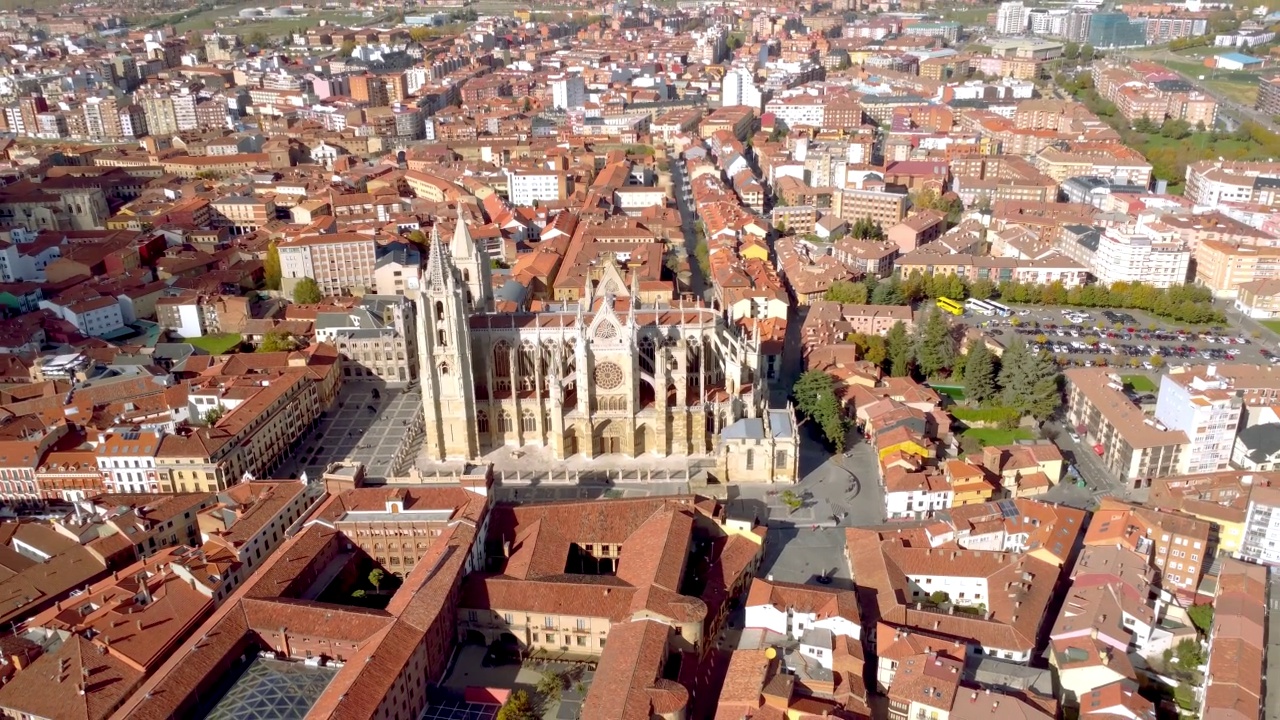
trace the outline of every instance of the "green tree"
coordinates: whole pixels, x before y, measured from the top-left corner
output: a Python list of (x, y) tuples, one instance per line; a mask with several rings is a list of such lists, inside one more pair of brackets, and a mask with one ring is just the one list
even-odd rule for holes
[(268, 34), (260, 30), (247, 34), (245, 41), (247, 44), (256, 46), (259, 48), (267, 48), (271, 43), (271, 39)]
[(1203, 648), (1198, 640), (1186, 639), (1178, 643), (1174, 649), (1174, 663), (1175, 667), (1185, 673), (1192, 673), (1205, 663), (1205, 654)]
[(374, 586), (375, 591), (378, 591), (386, 573), (380, 568), (375, 568), (370, 571), (368, 578), (370, 584)]
[(1194, 626), (1203, 634), (1207, 636), (1212, 626), (1214, 614), (1214, 605), (1205, 603), (1194, 605), (1187, 609), (1188, 615)]
[(281, 286), (281, 277), (282, 273), (278, 247), (276, 242), (272, 241), (269, 245), (264, 260), (264, 267), (265, 283), (268, 290), (279, 290)]
[(425, 247), (428, 243), (428, 239), (424, 232), (420, 229), (416, 229), (409, 232), (406, 236), (409, 241), (417, 245)]
[(535, 688), (536, 693), (546, 699), (551, 701), (555, 701), (559, 700), (563, 687), (563, 679), (561, 675), (554, 671), (544, 671)]
[(951, 333), (951, 326), (943, 316), (941, 310), (935, 306), (929, 312), (924, 322), (917, 328), (914, 353), (919, 371), (927, 377), (934, 377), (945, 371), (949, 371), (956, 362), (957, 350), (955, 339)]
[(221, 419), (225, 413), (225, 407), (218, 405), (208, 410), (202, 415), (202, 419), (205, 425), (210, 426), (216, 425), (219, 419)]
[(845, 339), (858, 347), (858, 357), (882, 367), (887, 355), (885, 340), (882, 336), (857, 333), (852, 333)]
[(934, 605), (942, 605), (950, 601), (949, 594), (944, 591), (935, 591), (929, 595), (929, 601)]
[(825, 300), (849, 304), (857, 304), (862, 305), (867, 303), (869, 294), (866, 285), (845, 280), (841, 280), (833, 283), (824, 295)]
[(789, 489), (782, 492), (780, 498), (782, 501), (788, 508), (791, 513), (803, 506), (803, 500), (792, 490)]
[(850, 234), (857, 239), (875, 241), (881, 241), (885, 239), (885, 234), (882, 225), (868, 216), (856, 220), (851, 229)]
[(496, 713), (495, 720), (539, 720), (540, 714), (536, 712), (528, 693), (522, 689), (516, 689), (509, 695), (507, 700)]
[(894, 377), (904, 377), (910, 373), (911, 365), (913, 359), (912, 342), (905, 325), (902, 321), (898, 321), (886, 334), (885, 339), (887, 359), (889, 364), (888, 373)]
[(941, 194), (937, 191), (932, 189), (923, 189), (909, 194), (910, 203), (913, 208), (918, 210), (931, 209), (939, 211), (946, 215), (948, 223), (953, 224), (957, 222), (963, 210), (963, 205), (959, 197), (951, 193)]
[(1031, 415), (1041, 420), (1048, 418), (1061, 404), (1060, 389), (1060, 376), (1057, 365), (1050, 356), (1042, 352), (1031, 352), (1020, 337), (1015, 337), (1002, 355), (999, 377), (1002, 405), (1016, 410), (1022, 415)]
[(969, 296), (975, 299), (984, 300), (992, 298), (996, 291), (996, 286), (994, 282), (988, 279), (979, 279), (970, 284), (969, 289)]
[(347, 40), (342, 45), (340, 49), (340, 54), (344, 57), (349, 57), (356, 48), (356, 43), (352, 40)]
[(307, 277), (302, 277), (295, 286), (293, 290), (293, 302), (300, 304), (314, 304), (318, 303), (323, 299), (323, 295), (317, 283), (313, 278)]
[(415, 42), (421, 44), (428, 42), (432, 36), (431, 30), (424, 27), (414, 27), (409, 30), (409, 37)]
[(824, 437), (838, 452), (842, 450), (847, 430), (847, 421), (844, 416), (842, 404), (836, 393), (835, 381), (833, 377), (822, 371), (813, 370), (804, 372), (793, 386), (792, 392), (797, 409), (819, 426)]
[(271, 330), (265, 334), (257, 349), (259, 353), (290, 351), (296, 349), (296, 343), (293, 337), (287, 333), (281, 330)]
[(1190, 686), (1185, 681), (1180, 683), (1175, 687), (1173, 695), (1175, 703), (1183, 710), (1194, 713), (1198, 708), (1198, 704), (1194, 692)]
[(979, 340), (974, 340), (969, 346), (964, 365), (964, 387), (966, 397), (974, 402), (981, 403), (995, 395), (997, 389), (996, 384), (996, 376), (997, 372), (994, 354), (987, 347), (985, 343)]
[(871, 304), (882, 305), (908, 305), (907, 297), (899, 280), (896, 275), (884, 281), (877, 283), (871, 294)]

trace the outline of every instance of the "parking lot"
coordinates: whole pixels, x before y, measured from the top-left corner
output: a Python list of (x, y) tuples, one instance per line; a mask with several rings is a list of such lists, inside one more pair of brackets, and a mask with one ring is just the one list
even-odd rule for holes
[(1219, 331), (1191, 328), (1156, 319), (1137, 311), (1094, 310), (1079, 308), (1014, 308), (1016, 315), (1007, 318), (989, 317), (970, 312), (958, 320), (982, 328), (1006, 345), (1014, 336), (1020, 336), (1033, 348), (1046, 350), (1056, 356), (1061, 364), (1085, 366), (1099, 365), (1137, 367), (1151, 370), (1163, 367), (1229, 362), (1263, 364), (1280, 361), (1275, 349), (1243, 332), (1228, 328)]

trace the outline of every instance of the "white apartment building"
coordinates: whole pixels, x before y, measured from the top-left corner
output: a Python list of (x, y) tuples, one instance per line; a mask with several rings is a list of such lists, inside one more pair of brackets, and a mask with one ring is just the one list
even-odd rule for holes
[(1025, 33), (1030, 16), (1029, 9), (1020, 1), (1002, 2), (998, 8), (995, 30), (998, 35), (1019, 35)]
[(811, 630), (826, 629), (833, 635), (861, 639), (861, 629), (857, 616), (849, 617), (840, 614), (840, 594), (849, 591), (834, 591), (785, 583), (777, 583), (758, 577), (752, 581), (745, 609), (745, 628), (765, 629), (799, 641), (805, 633)]
[(548, 81), (552, 92), (553, 108), (559, 110), (572, 110), (584, 108), (587, 99), (585, 81), (578, 73), (565, 73), (550, 77)]
[(1270, 565), (1280, 565), (1280, 489), (1262, 486), (1252, 487), (1245, 523), (1245, 533), (1239, 554), (1240, 558), (1248, 561)]
[(926, 517), (930, 513), (951, 508), (954, 493), (949, 483), (940, 475), (917, 472), (901, 472), (901, 468), (890, 468), (884, 476), (886, 519), (905, 519)]
[(755, 83), (753, 74), (748, 68), (734, 67), (727, 72), (721, 83), (721, 105), (726, 107), (733, 106), (747, 106), (757, 111), (762, 110), (763, 100), (763, 95), (760, 89)]
[(376, 242), (371, 236), (355, 233), (333, 233), (301, 237), (278, 244), (281, 267), (282, 287), (286, 295), (291, 294), (298, 281), (307, 277), (313, 278), (326, 296), (350, 294), (356, 291), (373, 291), (375, 287)]
[(1191, 373), (1187, 372), (1166, 374), (1162, 377), (1157, 403), (1155, 418), (1170, 429), (1183, 431), (1191, 441), (1179, 458), (1178, 474), (1185, 475), (1213, 472), (1228, 469), (1243, 405), (1240, 391), (1235, 390), (1231, 381), (1218, 375), (1216, 366), (1210, 365), (1201, 372)]
[(77, 327), (80, 332), (91, 337), (104, 337), (123, 329), (125, 325), (122, 311), (116, 299), (107, 295), (62, 305), (50, 300), (43, 300), (39, 303), (41, 308), (50, 310)]
[(1187, 282), (1192, 253), (1185, 243), (1176, 239), (1165, 239), (1142, 233), (1109, 228), (1102, 234), (1089, 270), (1100, 283), (1107, 285), (1117, 282), (1142, 282), (1158, 288), (1165, 288)]
[(45, 269), (49, 262), (62, 257), (62, 247), (58, 245), (33, 246), (29, 253), (22, 250), (19, 243), (33, 243), (38, 234), (17, 226), (9, 229), (9, 242), (0, 247), (0, 282), (13, 283), (26, 281), (45, 282)]
[(161, 437), (160, 433), (149, 431), (126, 431), (107, 435), (100, 435), (95, 451), (98, 468), (102, 475), (104, 486), (109, 493), (159, 493), (159, 481), (155, 460)]
[(774, 114), (777, 119), (781, 120), (789, 127), (809, 126), (814, 127), (820, 127), (824, 125), (826, 116), (825, 99), (815, 94), (810, 94), (806, 92), (799, 92), (783, 97), (776, 97), (767, 104), (766, 110)]
[(1275, 181), (1280, 178), (1280, 162), (1226, 162), (1220, 161), (1202, 161), (1188, 165), (1186, 172), (1184, 196), (1196, 205), (1213, 208), (1223, 203), (1248, 203), (1272, 206), (1280, 203), (1280, 183)]
[(508, 184), (508, 199), (511, 204), (517, 206), (532, 206), (537, 203), (557, 202), (566, 198), (566, 179), (564, 173), (551, 170), (506, 170)]

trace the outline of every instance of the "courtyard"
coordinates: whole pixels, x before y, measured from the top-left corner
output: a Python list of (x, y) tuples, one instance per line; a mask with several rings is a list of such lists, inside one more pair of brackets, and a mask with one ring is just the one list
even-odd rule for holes
[[(525, 659), (521, 664), (502, 664), (486, 668), (484, 661), (486, 646), (468, 643), (460, 647), (449, 673), (441, 685), (441, 691), (455, 695), (463, 693), (469, 688), (480, 688), (510, 690), (521, 689), (526, 691), (545, 720), (578, 720), (581, 715), (581, 707), (594, 676), (594, 666), (586, 663), (559, 662), (552, 660)], [(559, 691), (542, 692), (556, 683), (546, 679), (553, 676), (559, 679)]]

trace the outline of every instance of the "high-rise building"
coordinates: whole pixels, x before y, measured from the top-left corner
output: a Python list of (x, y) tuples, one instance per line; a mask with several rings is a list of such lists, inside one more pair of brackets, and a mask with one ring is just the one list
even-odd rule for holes
[(736, 67), (729, 70), (722, 81), (721, 90), (721, 106), (747, 106), (757, 111), (761, 110), (764, 96), (754, 81), (753, 73), (746, 68)]
[(1021, 0), (1014, 0), (1001, 3), (996, 13), (996, 33), (1003, 35), (1019, 35), (1025, 32), (1029, 18), (1029, 12)]
[(578, 73), (566, 73), (550, 77), (549, 82), (552, 92), (553, 109), (568, 110), (580, 109), (585, 106), (586, 98), (586, 91), (584, 79)]
[(1226, 470), (1229, 464), (1243, 404), (1241, 396), (1230, 379), (1219, 375), (1216, 366), (1210, 365), (1202, 371), (1166, 374), (1162, 377), (1154, 418), (1172, 430), (1182, 430), (1190, 441), (1180, 458), (1178, 473), (1188, 475)]
[(1094, 46), (1100, 48), (1145, 46), (1147, 37), (1145, 18), (1132, 18), (1121, 12), (1094, 12), (1091, 19), (1088, 38), (1088, 42)]

